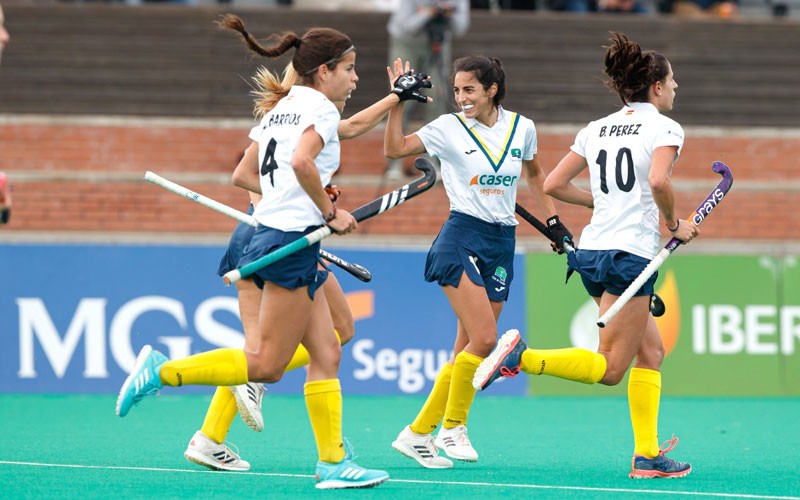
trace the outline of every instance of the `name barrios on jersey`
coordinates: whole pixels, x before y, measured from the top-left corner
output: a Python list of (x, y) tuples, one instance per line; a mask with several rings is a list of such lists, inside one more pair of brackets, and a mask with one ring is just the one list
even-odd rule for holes
[(281, 114), (277, 114), (271, 115), (267, 123), (264, 128), (275, 126), (286, 125), (299, 125), (301, 117), (301, 115), (297, 113), (283, 113)]
[(641, 124), (629, 124), (627, 125), (611, 125), (609, 130), (609, 126), (601, 126), (599, 133), (599, 137), (638, 135)]

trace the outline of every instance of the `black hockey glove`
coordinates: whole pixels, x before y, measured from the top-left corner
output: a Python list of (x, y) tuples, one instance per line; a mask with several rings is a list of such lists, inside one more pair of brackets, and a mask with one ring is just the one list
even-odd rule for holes
[(571, 232), (561, 223), (559, 217), (556, 215), (547, 219), (547, 226), (555, 240), (552, 245), (553, 251), (557, 251), (560, 255), (565, 252), (564, 245), (565, 241), (574, 247), (573, 236)]
[(410, 71), (397, 78), (393, 84), (392, 93), (397, 94), (401, 102), (412, 99), (426, 104), (428, 97), (420, 92), (420, 89), (431, 88), (432, 84), (427, 74), (421, 73), (414, 74)]

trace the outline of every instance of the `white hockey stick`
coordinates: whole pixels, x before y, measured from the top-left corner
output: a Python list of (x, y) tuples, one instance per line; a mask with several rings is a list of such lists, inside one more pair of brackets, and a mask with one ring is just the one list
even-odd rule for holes
[[(673, 236), (667, 244), (653, 259), (633, 282), (627, 288), (598, 320), (597, 325), (603, 329), (609, 322), (624, 306), (665, 261), (683, 242)], [(712, 165), (712, 169), (723, 177), (715, 188), (688, 219), (695, 225), (699, 225), (724, 198), (732, 186), (733, 176), (728, 166), (716, 160)]]
[[(148, 170), (145, 175), (145, 180), (189, 199), (201, 205), (205, 206), (253, 227), (257, 227), (259, 225), (255, 218), (247, 214), (207, 197), (166, 179)], [(372, 277), (371, 272), (363, 266), (349, 262), (339, 257), (324, 250), (320, 249), (320, 256), (327, 261), (332, 263), (343, 269), (358, 279), (364, 282), (370, 282)]]

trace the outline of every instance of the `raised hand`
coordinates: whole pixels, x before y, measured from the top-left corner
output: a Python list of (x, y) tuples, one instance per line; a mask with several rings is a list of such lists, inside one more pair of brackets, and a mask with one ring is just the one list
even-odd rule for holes
[(404, 74), (412, 71), (410, 67), (410, 61), (403, 62), (401, 58), (397, 58), (394, 62), (392, 67), (387, 66), (387, 70), (389, 87), (390, 91), (394, 88), (394, 83), (397, 78)]
[(423, 73), (414, 73), (410, 70), (397, 77), (393, 83), (392, 93), (397, 94), (401, 102), (412, 99), (423, 103), (432, 102), (432, 98), (421, 93), (420, 90), (426, 88), (431, 88), (432, 84), (428, 75)]

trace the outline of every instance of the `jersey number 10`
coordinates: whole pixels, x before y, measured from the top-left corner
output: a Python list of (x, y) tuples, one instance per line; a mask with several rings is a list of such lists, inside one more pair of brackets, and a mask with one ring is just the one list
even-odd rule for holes
[[(630, 192), (634, 186), (635, 180), (634, 166), (632, 156), (632, 151), (628, 148), (620, 148), (616, 156), (615, 173), (616, 186), (623, 192)], [(600, 150), (596, 162), (600, 168), (600, 188), (603, 193), (608, 194), (609, 192), (607, 181), (607, 170), (606, 166), (608, 154), (606, 150)], [(627, 172), (623, 180), (623, 161), (625, 164)]]

